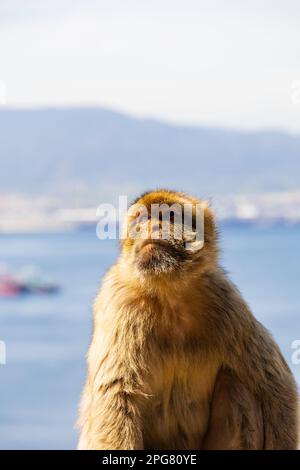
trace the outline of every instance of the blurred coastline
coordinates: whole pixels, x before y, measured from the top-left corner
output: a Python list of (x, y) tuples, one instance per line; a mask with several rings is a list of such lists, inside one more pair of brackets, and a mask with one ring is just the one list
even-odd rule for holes
[[(0, 193), (0, 233), (12, 234), (33, 233), (65, 232), (93, 227), (97, 221), (96, 211), (97, 207), (81, 205), (77, 202), (66, 206), (63, 198), (40, 195), (35, 195), (15, 193)], [(300, 224), (300, 190), (298, 191), (291, 191), (245, 195), (215, 197), (211, 202), (217, 213), (219, 221), (231, 224), (278, 225), (295, 225)], [(102, 203), (111, 201), (98, 201)]]

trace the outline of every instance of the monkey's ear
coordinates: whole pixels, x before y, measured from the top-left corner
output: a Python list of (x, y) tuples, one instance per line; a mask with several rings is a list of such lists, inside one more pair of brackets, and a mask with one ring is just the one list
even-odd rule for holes
[(203, 201), (204, 219), (204, 241), (207, 242), (215, 242), (217, 238), (217, 230), (215, 214), (213, 210), (209, 201)]

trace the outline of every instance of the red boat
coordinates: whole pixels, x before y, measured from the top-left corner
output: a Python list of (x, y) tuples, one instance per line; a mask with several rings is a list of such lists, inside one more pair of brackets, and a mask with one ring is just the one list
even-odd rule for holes
[(0, 297), (12, 297), (17, 296), (21, 294), (22, 288), (18, 282), (14, 280), (11, 276), (6, 275), (4, 276), (0, 276)]
[(25, 294), (56, 294), (59, 290), (59, 286), (51, 283), (47, 283), (39, 279), (29, 279), (25, 280), (11, 275), (0, 275), (0, 297), (14, 297), (19, 296)]

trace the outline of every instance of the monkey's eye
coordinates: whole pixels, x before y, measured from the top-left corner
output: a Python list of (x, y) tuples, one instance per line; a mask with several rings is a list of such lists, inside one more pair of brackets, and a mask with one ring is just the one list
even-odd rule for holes
[(165, 218), (163, 217), (164, 215), (161, 210), (159, 213), (159, 221), (162, 222), (164, 218), (164, 220), (170, 221), (170, 223), (174, 224), (176, 218), (176, 214), (178, 216), (175, 212), (176, 211), (169, 211), (171, 212), (167, 215), (165, 215)]
[(175, 217), (175, 213), (176, 212), (172, 211), (170, 213), (170, 223), (173, 223), (174, 224)]
[[(168, 221), (169, 219), (170, 223), (174, 223), (174, 217), (175, 219), (174, 211), (170, 211), (169, 217), (166, 215), (162, 213), (162, 211), (160, 211), (159, 214), (159, 222), (162, 222), (167, 220)], [(165, 217), (163, 216), (165, 215)]]

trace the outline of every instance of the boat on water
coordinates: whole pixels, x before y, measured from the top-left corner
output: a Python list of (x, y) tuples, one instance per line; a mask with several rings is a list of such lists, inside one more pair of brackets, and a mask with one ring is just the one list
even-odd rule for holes
[(5, 274), (7, 275), (0, 275), (0, 297), (15, 297), (28, 294), (55, 294), (59, 292), (60, 288), (58, 285), (47, 282), (40, 278), (34, 279), (22, 279), (17, 276), (11, 275)]
[(18, 283), (8, 276), (1, 276), (0, 279), (0, 297), (14, 297), (20, 294), (20, 287)]

